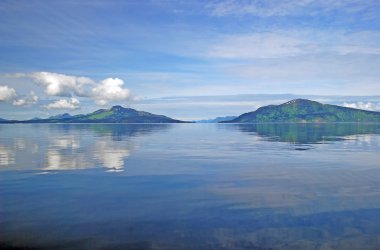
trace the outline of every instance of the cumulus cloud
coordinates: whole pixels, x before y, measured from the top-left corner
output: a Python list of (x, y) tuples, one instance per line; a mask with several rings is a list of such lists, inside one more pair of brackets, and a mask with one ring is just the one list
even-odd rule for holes
[[(68, 97), (83, 97), (92, 99), (99, 105), (107, 105), (109, 102), (133, 100), (129, 90), (123, 86), (125, 82), (121, 79), (117, 78), (108, 78), (101, 81), (97, 82), (88, 77), (74, 76), (48, 72), (35, 72), (33, 73), (20, 73), (8, 75), (10, 77), (14, 77), (18, 78), (23, 77), (29, 78), (39, 85), (44, 87), (45, 94), (49, 96)], [(75, 98), (63, 99), (50, 104), (45, 107), (52, 108), (64, 107), (70, 109), (78, 108), (79, 104), (72, 100), (79, 100)], [(20, 98), (14, 101), (14, 105), (21, 106), (31, 102), (32, 98), (28, 100)]]
[(36, 104), (38, 102), (39, 98), (32, 90), (29, 95), (29, 96), (21, 98), (14, 99), (12, 103), (15, 106), (23, 106)]
[(7, 86), (0, 86), (0, 102), (10, 101), (14, 99), (17, 95), (15, 89), (11, 88)]
[(85, 92), (83, 87), (88, 84), (93, 83), (93, 80), (87, 77), (79, 77), (61, 74), (48, 72), (37, 72), (25, 75), (33, 79), (35, 82), (45, 87), (45, 93), (50, 96), (70, 96), (74, 94), (79, 96), (84, 95)]
[(104, 80), (100, 82), (100, 84), (92, 89), (92, 96), (95, 100), (98, 105), (106, 105), (108, 102), (113, 101), (121, 101), (128, 100), (130, 97), (130, 92), (128, 89), (124, 88), (123, 89), (124, 81), (118, 78), (108, 78)]
[(367, 110), (376, 111), (380, 110), (380, 103), (368, 102), (356, 102), (350, 103), (348, 102), (344, 102), (343, 105), (345, 107), (353, 108), (358, 109), (362, 109)]
[(23, 77), (32, 79), (37, 84), (44, 87), (45, 94), (49, 96), (57, 96), (68, 97), (74, 95), (80, 96), (85, 95), (86, 92), (84, 88), (87, 85), (94, 83), (94, 81), (87, 77), (80, 77), (62, 74), (50, 72), (35, 72), (31, 73), (23, 73), (11, 74), (7, 76), (19, 78)]
[(15, 106), (23, 106), (27, 104), (27, 103), (26, 99), (16, 99), (18, 100), (14, 100), (12, 104)]
[(74, 98), (69, 98), (71, 99), (61, 99), (51, 103), (45, 106), (45, 108), (50, 109), (63, 109), (72, 110), (79, 109), (80, 107), (80, 102), (78, 99)]

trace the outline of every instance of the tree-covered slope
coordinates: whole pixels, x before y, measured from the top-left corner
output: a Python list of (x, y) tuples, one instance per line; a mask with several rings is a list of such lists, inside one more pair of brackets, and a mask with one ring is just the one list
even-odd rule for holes
[(130, 108), (125, 108), (121, 106), (114, 106), (110, 109), (101, 109), (91, 113), (83, 115), (78, 115), (72, 116), (68, 114), (59, 115), (51, 117), (47, 119), (33, 120), (23, 121), (29, 123), (183, 123), (184, 121), (177, 120), (170, 118), (166, 116), (153, 114), (148, 112), (140, 111), (135, 110)]
[(271, 105), (262, 107), (253, 112), (249, 112), (241, 115), (235, 119), (228, 121), (230, 123), (250, 123), (273, 122), (380, 122), (380, 112), (368, 111), (344, 107), (334, 105), (324, 104), (317, 102), (304, 99), (296, 99), (280, 105)]

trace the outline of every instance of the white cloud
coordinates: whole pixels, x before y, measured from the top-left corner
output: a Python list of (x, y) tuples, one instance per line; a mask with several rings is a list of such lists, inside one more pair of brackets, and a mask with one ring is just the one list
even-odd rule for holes
[(36, 103), (39, 99), (39, 98), (32, 90), (30, 93), (30, 98), (33, 103)]
[(29, 95), (30, 96), (24, 97), (19, 97), (15, 89), (7, 86), (0, 86), (0, 102), (12, 102), (12, 105), (16, 106), (20, 106), (31, 105), (37, 103), (39, 98), (32, 90)]
[[(44, 87), (45, 94), (49, 96), (72, 97), (81, 97), (93, 99), (98, 105), (104, 105), (114, 101), (119, 101), (134, 100), (134, 97), (130, 93), (129, 89), (123, 87), (124, 81), (118, 78), (108, 78), (103, 80), (98, 83), (87, 77), (81, 77), (48, 72), (36, 72), (32, 73), (25, 73), (9, 74), (6, 76), (10, 77), (23, 78), (21, 77), (31, 78), (36, 83)], [(69, 100), (63, 99), (50, 104), (44, 107), (51, 108), (59, 108), (74, 109), (79, 107), (79, 103), (72, 102), (72, 100), (76, 100), (79, 102), (76, 98)], [(28, 98), (30, 99), (21, 98), (14, 100), (13, 104), (19, 106), (29, 104), (33, 102), (34, 98)]]
[(27, 103), (26, 99), (16, 99), (18, 100), (14, 100), (12, 104), (15, 106), (23, 106), (27, 104)]
[(15, 89), (11, 88), (7, 86), (0, 86), (0, 102), (9, 101), (13, 100), (17, 95)]
[(93, 80), (87, 77), (80, 77), (61, 74), (57, 73), (47, 72), (33, 72), (35, 73), (23, 74), (16, 74), (15, 77), (27, 77), (31, 78), (35, 82), (45, 88), (45, 93), (50, 96), (69, 96), (76, 95), (80, 96), (85, 94), (84, 86), (93, 83)]
[(78, 99), (74, 98), (69, 98), (71, 99), (61, 99), (49, 104), (45, 106), (48, 109), (66, 109), (70, 110), (79, 109), (80, 107), (80, 102)]
[(351, 108), (367, 110), (376, 111), (380, 110), (380, 103), (368, 102), (344, 102), (343, 105), (344, 107), (348, 107)]
[(124, 81), (118, 78), (108, 78), (104, 80), (100, 82), (100, 84), (92, 89), (92, 98), (94, 98), (97, 104), (102, 105), (106, 105), (108, 102), (113, 101), (123, 101), (127, 100), (131, 97), (129, 89), (123, 88)]
[(28, 97), (22, 98), (18, 98), (14, 100), (12, 104), (15, 106), (22, 106), (36, 104), (38, 102), (39, 98), (34, 92), (35, 91), (31, 91)]

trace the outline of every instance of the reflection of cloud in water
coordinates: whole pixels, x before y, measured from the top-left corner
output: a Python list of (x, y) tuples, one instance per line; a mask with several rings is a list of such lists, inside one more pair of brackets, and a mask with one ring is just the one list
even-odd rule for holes
[(103, 167), (111, 171), (120, 171), (123, 169), (125, 160), (138, 146), (138, 144), (142, 142), (144, 137), (158, 132), (160, 133), (173, 127), (171, 124), (29, 124), (31, 125), (6, 125), (2, 127), (0, 151), (0, 166), (4, 166), (2, 170), (9, 166), (18, 169), (70, 170)]
[(130, 152), (134, 147), (130, 144), (118, 144), (112, 141), (109, 141), (104, 138), (99, 140), (93, 145), (81, 148), (78, 142), (73, 143), (66, 143), (70, 141), (54, 140), (53, 143), (54, 147), (49, 149), (46, 154), (46, 160), (44, 170), (68, 170), (92, 168), (100, 165), (111, 170), (120, 171), (124, 168), (124, 159), (129, 156)]
[(35, 154), (39, 152), (39, 145), (35, 143), (33, 143), (30, 148), (31, 153)]
[(52, 138), (49, 144), (49, 147), (46, 153), (46, 160), (44, 170), (58, 170), (83, 169), (91, 167), (91, 161), (87, 160), (85, 156), (79, 152), (80, 144), (79, 139), (71, 135), (67, 135), (56, 138)]
[[(55, 133), (62, 133), (54, 138), (48, 138), (48, 147), (46, 151), (44, 170), (68, 170), (92, 168), (101, 166), (108, 169), (108, 171), (118, 172), (123, 171), (125, 160), (137, 146), (132, 139), (136, 137), (140, 137), (148, 133), (168, 128), (170, 127), (166, 124), (151, 125), (153, 124), (141, 125), (133, 125), (119, 124), (115, 125), (107, 124), (75, 125), (68, 125), (49, 126)], [(68, 133), (72, 130), (75, 130), (75, 135)], [(95, 132), (95, 137), (87, 132)]]
[(52, 139), (51, 146), (55, 148), (65, 148), (63, 149), (69, 148), (76, 149), (80, 147), (79, 140), (79, 139), (74, 136), (64, 136), (64, 137)]
[(15, 139), (14, 140), (14, 148), (18, 150), (24, 150), (26, 147), (26, 143), (24, 139), (22, 138), (17, 138)]
[(351, 135), (343, 137), (345, 141), (344, 140), (343, 144), (350, 144), (354, 143), (355, 145), (362, 146), (379, 146), (380, 144), (380, 136), (376, 136), (370, 135), (366, 134), (368, 135)]
[(1, 145), (0, 146), (0, 166), (7, 166), (15, 163), (15, 155), (13, 150), (8, 147)]
[(135, 147), (129, 143), (127, 144), (122, 144), (112, 141), (97, 141), (94, 148), (93, 153), (95, 159), (101, 164), (105, 167), (110, 169), (112, 171), (122, 171), (124, 167), (124, 159), (130, 155), (130, 151)]
[(52, 149), (47, 151), (46, 158), (46, 164), (44, 168), (42, 169), (47, 170), (67, 170), (82, 169), (89, 168), (94, 165), (87, 159), (86, 158), (84, 154), (80, 154), (76, 153), (72, 154), (72, 152), (68, 153), (63, 150), (58, 150)]

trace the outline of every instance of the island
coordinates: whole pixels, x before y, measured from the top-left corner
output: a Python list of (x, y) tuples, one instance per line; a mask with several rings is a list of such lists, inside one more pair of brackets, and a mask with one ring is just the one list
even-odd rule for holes
[(324, 104), (318, 102), (305, 99), (295, 99), (279, 105), (271, 105), (260, 107), (256, 111), (245, 113), (232, 120), (227, 121), (223, 121), (220, 123), (267, 123), (271, 122), (282, 123), (286, 122), (295, 123), (315, 123), (338, 122), (380, 122), (380, 112), (362, 110), (334, 105)]
[(0, 123), (187, 123), (189, 122), (173, 119), (163, 115), (158, 115), (143, 111), (138, 111), (134, 109), (130, 108), (125, 108), (121, 106), (117, 105), (109, 109), (100, 109), (94, 112), (87, 114), (81, 114), (73, 116), (67, 113), (50, 117), (45, 119), (35, 118), (28, 120), (19, 121), (17, 120), (0, 120)]

